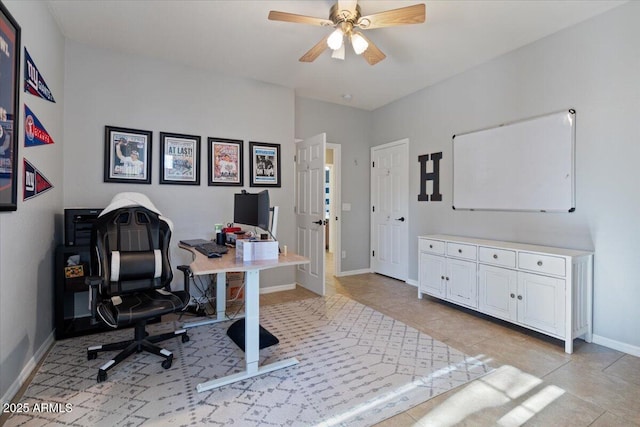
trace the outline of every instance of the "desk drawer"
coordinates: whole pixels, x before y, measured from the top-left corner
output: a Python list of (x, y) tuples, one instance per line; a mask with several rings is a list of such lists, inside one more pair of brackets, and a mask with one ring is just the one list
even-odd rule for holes
[(443, 241), (428, 239), (419, 239), (419, 252), (425, 252), (442, 255), (445, 253), (445, 244)]
[(524, 252), (520, 252), (518, 258), (518, 264), (520, 269), (559, 276), (566, 276), (566, 265), (564, 258), (546, 255)]
[(447, 256), (451, 256), (475, 261), (477, 257), (477, 250), (476, 246), (465, 244), (455, 243), (451, 242), (447, 242), (446, 249)]
[(483, 263), (512, 268), (516, 268), (516, 252), (511, 250), (507, 250), (487, 247), (479, 247), (479, 261)]

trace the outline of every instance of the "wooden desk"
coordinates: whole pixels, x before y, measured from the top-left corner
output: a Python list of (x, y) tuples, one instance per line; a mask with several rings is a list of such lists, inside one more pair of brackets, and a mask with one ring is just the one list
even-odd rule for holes
[(229, 272), (245, 272), (245, 370), (239, 373), (201, 383), (195, 388), (200, 392), (216, 388), (269, 372), (288, 367), (299, 363), (297, 359), (292, 358), (260, 366), (258, 365), (259, 359), (259, 270), (309, 263), (309, 259), (293, 253), (281, 254), (278, 259), (244, 262), (236, 259), (235, 249), (231, 248), (228, 253), (219, 258), (208, 258), (193, 248), (180, 243), (180, 248), (190, 251), (193, 256), (193, 262), (189, 265), (193, 275), (217, 274), (216, 299), (217, 318), (201, 322), (192, 322), (184, 325), (185, 328), (229, 320), (225, 318), (226, 300), (226, 274), (218, 274)]

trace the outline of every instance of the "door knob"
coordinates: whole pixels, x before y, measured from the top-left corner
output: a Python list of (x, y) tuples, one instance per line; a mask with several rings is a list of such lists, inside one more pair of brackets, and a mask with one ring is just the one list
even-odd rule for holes
[(313, 223), (318, 225), (322, 225), (324, 224), (323, 220), (317, 220), (319, 221), (314, 221)]
[(401, 217), (396, 219), (398, 221), (404, 222), (405, 220), (405, 218), (404, 217)]

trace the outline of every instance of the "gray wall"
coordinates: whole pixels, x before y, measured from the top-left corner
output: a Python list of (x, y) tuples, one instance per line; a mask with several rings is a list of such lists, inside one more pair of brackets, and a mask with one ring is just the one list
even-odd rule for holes
[[(214, 237), (214, 224), (233, 222), (233, 195), (243, 188), (208, 186), (207, 136), (244, 140), (244, 188), (252, 193), (263, 189), (249, 187), (249, 140), (281, 144), (282, 187), (269, 189), (271, 205), (280, 207), (278, 237), (282, 244), (295, 249), (294, 228), (283, 226), (295, 221), (292, 198), (288, 197), (293, 187), (294, 121), (294, 95), (292, 90), (251, 80), (219, 75), (178, 65), (89, 47), (67, 40), (66, 51), (65, 149), (65, 178), (64, 207), (105, 207), (117, 192), (133, 191), (146, 193), (162, 213), (173, 221), (172, 266), (190, 263), (190, 254), (176, 246), (181, 239)], [(104, 135), (105, 125), (153, 131), (151, 185), (103, 183)], [(159, 131), (201, 136), (201, 185), (197, 186), (159, 184)], [(263, 286), (295, 284), (294, 268), (284, 268), (261, 273)], [(182, 289), (182, 280), (174, 280), (173, 287)]]
[(342, 203), (351, 203), (351, 211), (340, 211), (342, 222), (342, 236), (341, 240), (342, 250), (346, 252), (346, 258), (342, 259), (341, 272), (357, 271), (369, 268), (369, 197), (369, 186), (370, 172), (369, 163), (370, 153), (369, 146), (371, 139), (371, 113), (363, 110), (297, 97), (295, 104), (295, 133), (297, 138), (304, 139), (324, 132), (327, 136), (327, 142), (341, 145), (342, 162), (341, 191)]
[[(64, 41), (44, 2), (2, 1), (22, 28), (21, 71), (19, 75), (20, 117), (17, 173), (18, 177), (18, 209), (14, 212), (0, 212), (0, 398), (11, 397), (15, 391), (16, 378), (28, 376), (38, 359), (38, 352), (46, 349), (53, 338), (53, 264), (55, 244), (61, 241), (61, 217), (64, 182), (62, 169), (64, 137), (63, 128), (64, 84)], [(26, 47), (54, 96), (56, 103), (52, 103), (23, 92), (24, 47)], [(24, 148), (23, 111), (25, 103), (43, 124), (56, 143), (52, 145)], [(23, 201), (23, 158), (27, 159), (53, 184), (54, 188), (30, 200)]]
[[(474, 69), (379, 109), (373, 113), (372, 145), (406, 137), (410, 138), (410, 236), (432, 233), (445, 233), (584, 249), (595, 250), (594, 330), (597, 342), (640, 355), (640, 310), (636, 307), (640, 297), (640, 287), (636, 285), (640, 276), (640, 240), (638, 182), (640, 87), (637, 80), (640, 73), (640, 28), (637, 24), (640, 14), (640, 2), (631, 2), (607, 13), (484, 64)], [(560, 110), (574, 107), (577, 111), (576, 156), (576, 213), (543, 214), (539, 213), (453, 211), (451, 137), (455, 134)], [(440, 174), (443, 202), (417, 202), (420, 185), (418, 155), (443, 151)], [(417, 281), (417, 244), (414, 238), (410, 243), (410, 277)]]

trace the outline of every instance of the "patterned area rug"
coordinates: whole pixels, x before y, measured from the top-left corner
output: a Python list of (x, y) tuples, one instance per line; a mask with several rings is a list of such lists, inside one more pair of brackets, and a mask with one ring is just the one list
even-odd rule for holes
[[(488, 366), (402, 323), (344, 296), (337, 295), (261, 307), (261, 324), (280, 339), (280, 344), (260, 351), (261, 363), (296, 357), (300, 364), (203, 393), (196, 392), (196, 384), (242, 370), (244, 361), (243, 352), (225, 335), (230, 321), (189, 329), (191, 341), (183, 344), (179, 338), (164, 341), (163, 346), (174, 353), (174, 364), (168, 371), (161, 367), (159, 357), (146, 353), (135, 354), (110, 371), (106, 382), (96, 383), (97, 370), (112, 354), (102, 352), (96, 360), (87, 361), (86, 346), (129, 338), (133, 330), (122, 330), (59, 341), (50, 352), (20, 402), (28, 410), (13, 415), (6, 425), (74, 425), (78, 426), (153, 425), (320, 426), (346, 425), (353, 426), (371, 425), (404, 411), (439, 394), (478, 378), (491, 370)], [(150, 333), (173, 330), (180, 325), (171, 322), (149, 326)]]

